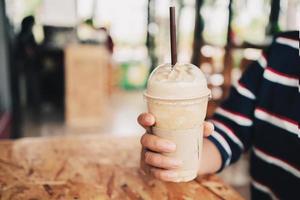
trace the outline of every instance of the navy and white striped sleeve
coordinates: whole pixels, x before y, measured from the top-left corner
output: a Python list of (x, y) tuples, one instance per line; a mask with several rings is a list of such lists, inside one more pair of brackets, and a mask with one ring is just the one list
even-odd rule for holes
[(221, 153), (222, 159), (222, 165), (221, 170), (228, 165), (238, 160), (238, 159), (242, 153), (248, 150), (251, 145), (253, 124), (254, 112), (258, 93), (263, 77), (264, 70), (267, 64), (267, 51), (264, 51), (259, 59), (251, 64), (244, 73), (236, 85), (231, 87), (230, 94), (229, 96), (216, 111), (211, 121), (212, 121), (215, 127), (215, 131), (208, 139), (214, 143)]

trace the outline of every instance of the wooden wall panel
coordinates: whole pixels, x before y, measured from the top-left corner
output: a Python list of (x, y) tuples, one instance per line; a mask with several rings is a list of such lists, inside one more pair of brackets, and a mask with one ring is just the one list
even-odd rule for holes
[(67, 126), (92, 126), (94, 127), (100, 125), (105, 117), (108, 99), (108, 69), (110, 61), (110, 56), (104, 47), (88, 45), (78, 45), (74, 46), (69, 46), (65, 51), (66, 58), (65, 59), (65, 89), (66, 97), (65, 106), (66, 110), (65, 114)]

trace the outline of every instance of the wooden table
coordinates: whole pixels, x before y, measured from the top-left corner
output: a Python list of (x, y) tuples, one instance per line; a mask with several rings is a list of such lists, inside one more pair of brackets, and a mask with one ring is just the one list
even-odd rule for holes
[(72, 200), (76, 199), (85, 200), (104, 200), (108, 199), (135, 200), (147, 200), (149, 199), (160, 200), (168, 199), (173, 200), (189, 200), (193, 199), (206, 200), (217, 200), (222, 199), (239, 200), (244, 199), (230, 187), (222, 182), (217, 176), (209, 176), (198, 178), (194, 181), (186, 183), (171, 183), (163, 182), (141, 175), (138, 170), (140, 150), (139, 138), (118, 138), (106, 135), (87, 135), (83, 136), (70, 136), (47, 138), (27, 138), (14, 141), (0, 141), (0, 200), (7, 200)]

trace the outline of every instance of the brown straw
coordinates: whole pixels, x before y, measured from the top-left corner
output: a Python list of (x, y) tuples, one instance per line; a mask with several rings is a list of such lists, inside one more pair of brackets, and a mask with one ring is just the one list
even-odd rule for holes
[(176, 38), (176, 23), (175, 12), (175, 8), (174, 6), (170, 6), (169, 10), (170, 12), (170, 33), (171, 49), (171, 63), (173, 67), (177, 62), (177, 55)]

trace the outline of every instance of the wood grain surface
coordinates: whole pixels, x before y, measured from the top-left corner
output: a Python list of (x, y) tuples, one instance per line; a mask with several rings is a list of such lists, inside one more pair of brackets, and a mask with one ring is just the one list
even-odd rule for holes
[(173, 200), (190, 200), (194, 199), (205, 200), (242, 200), (243, 198), (229, 186), (225, 184), (216, 176), (211, 176), (199, 177), (194, 181), (186, 183), (170, 183), (159, 181), (150, 177), (143, 175), (139, 172), (139, 161), (140, 149), (139, 138), (135, 137), (127, 138), (119, 138), (106, 135), (88, 135), (84, 136), (75, 136), (44, 138), (27, 138), (14, 141), (0, 141), (0, 200), (7, 200), (103, 200), (110, 199), (133, 200), (162, 200), (166, 199)]

